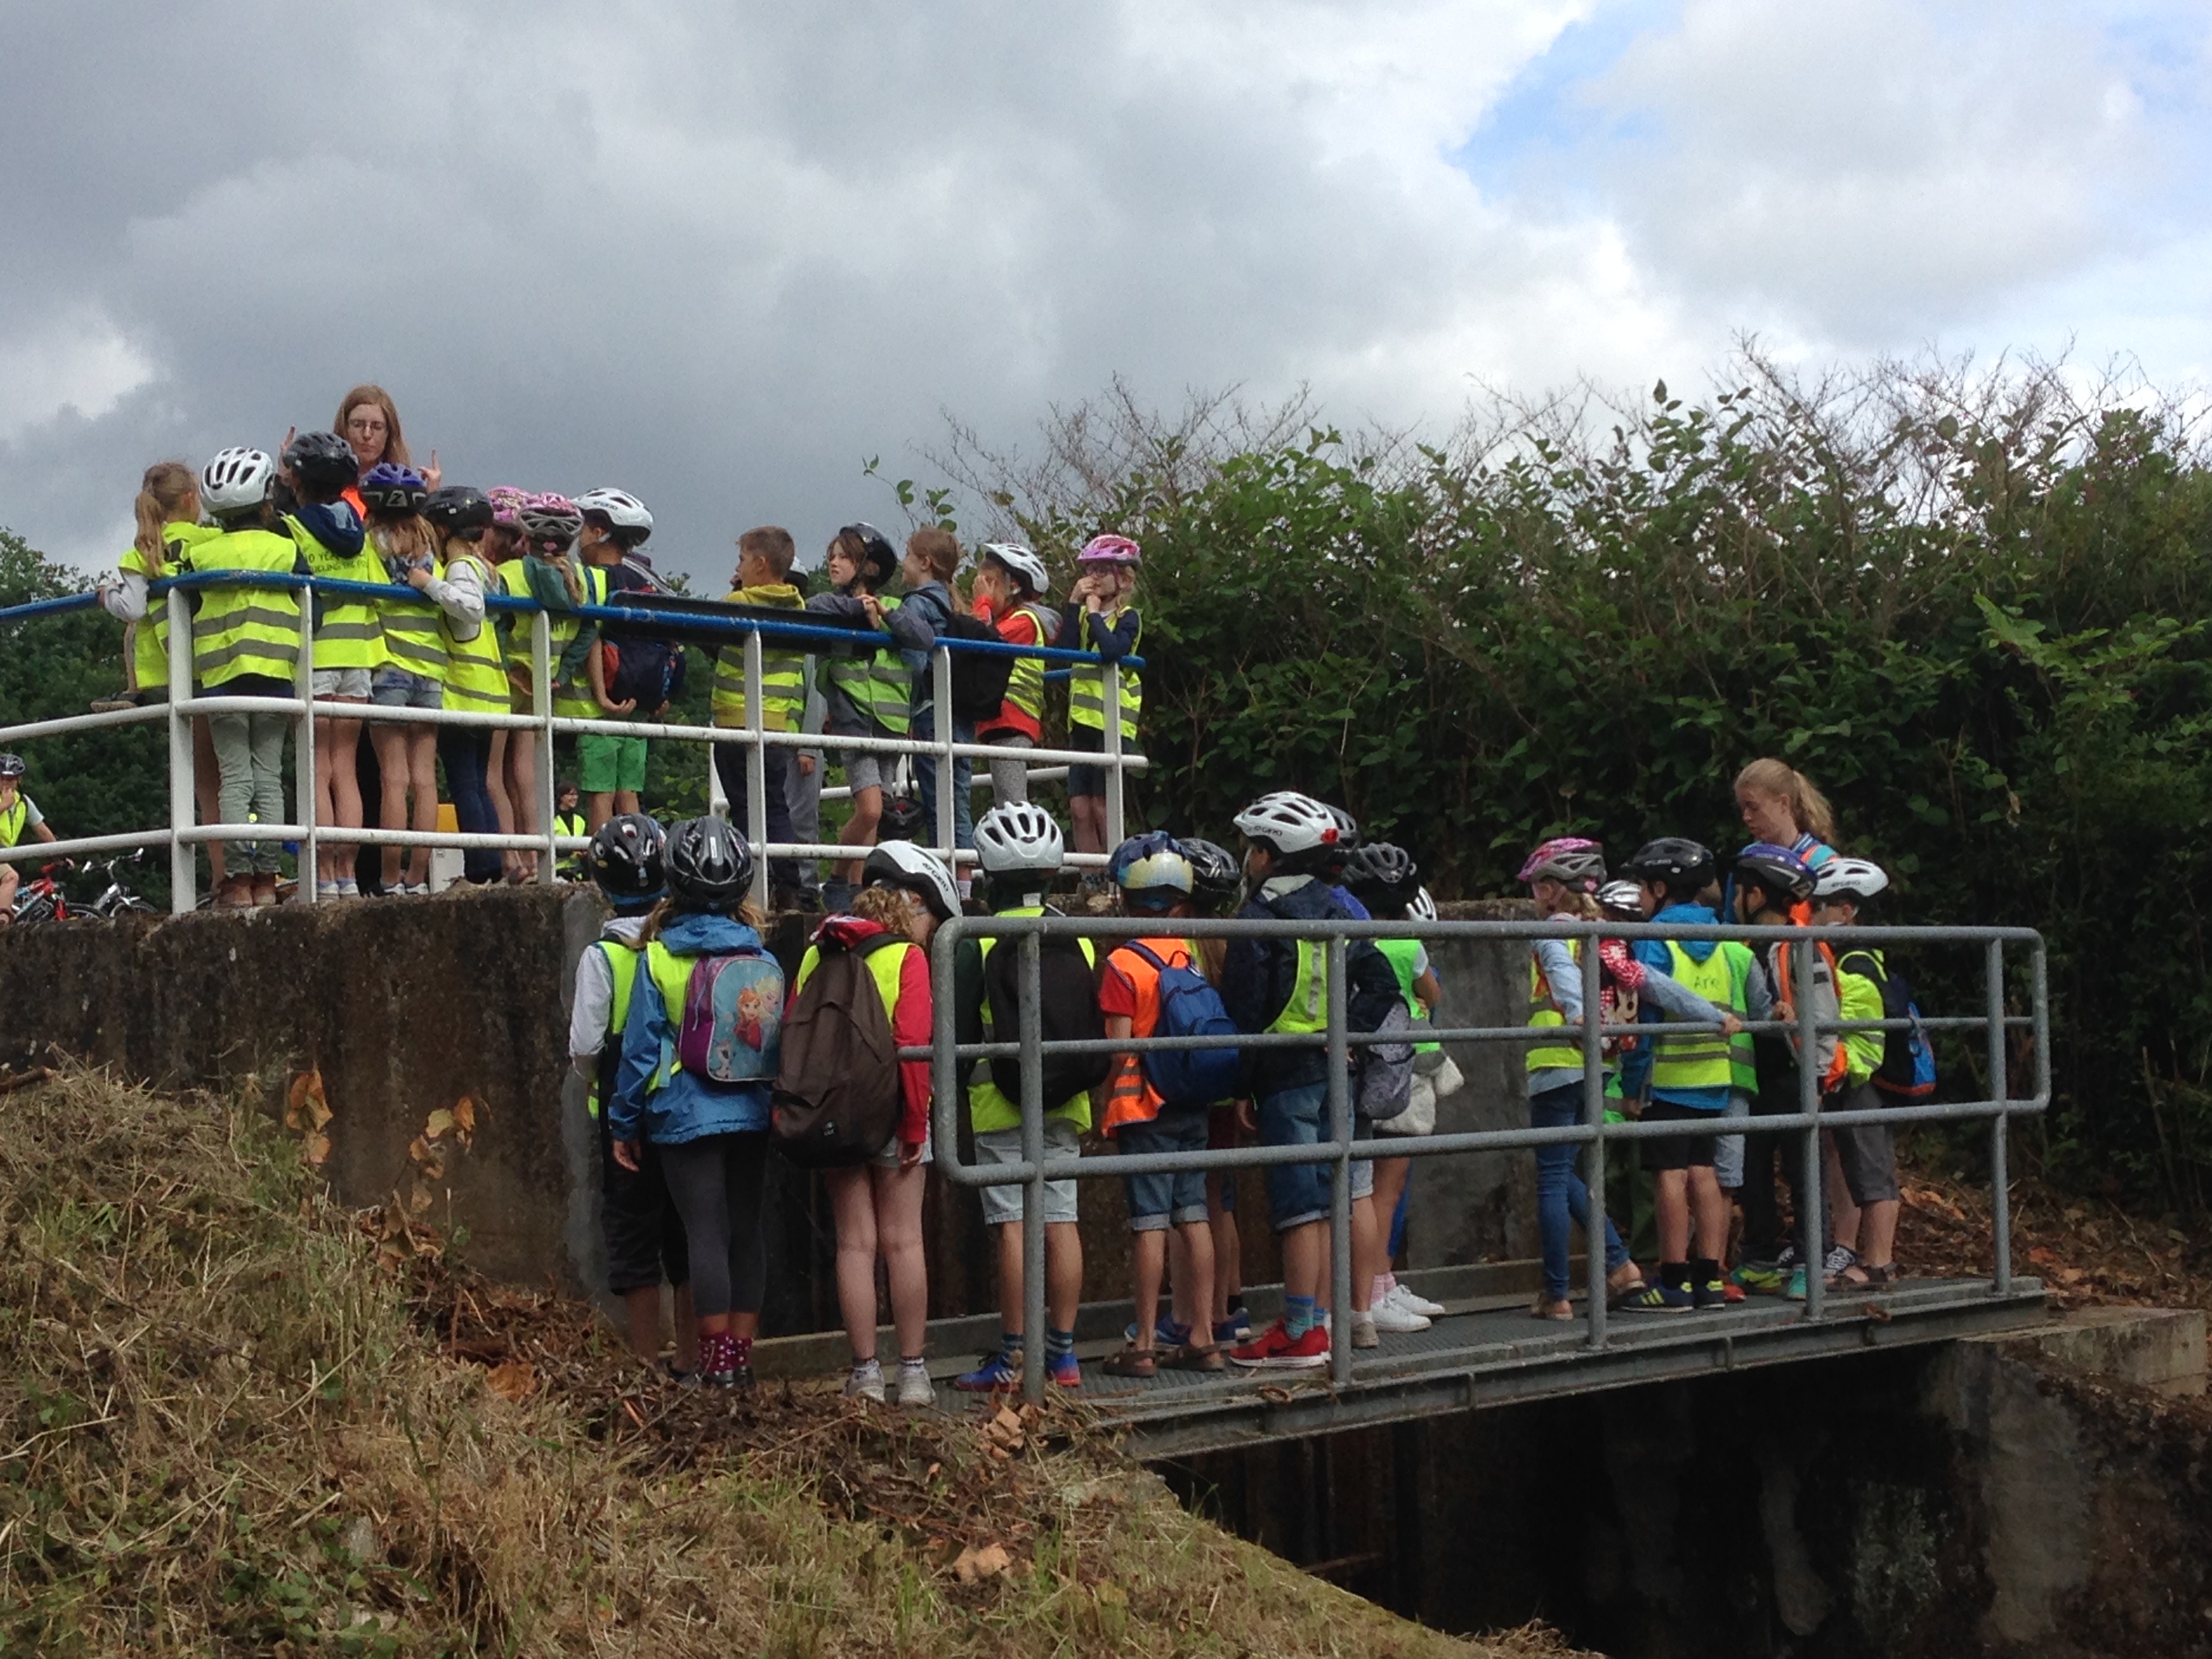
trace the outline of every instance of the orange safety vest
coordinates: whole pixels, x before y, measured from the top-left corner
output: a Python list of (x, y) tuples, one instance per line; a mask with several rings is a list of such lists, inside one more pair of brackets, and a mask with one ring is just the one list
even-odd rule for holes
[[(1790, 945), (1785, 942), (1773, 945), (1770, 960), (1777, 982), (1773, 988), (1776, 1005), (1784, 1018), (1793, 1022), (1799, 1017), (1795, 1003), (1794, 969), (1790, 958)], [(1832, 1032), (1820, 1039), (1830, 1046), (1819, 1080), (1819, 1088), (1825, 1094), (1840, 1086), (1848, 1070), (1848, 1055), (1839, 1035)], [(1836, 960), (1832, 949), (1824, 942), (1814, 941), (1820, 963), (1826, 968), (1832, 1000), (1839, 996)], [(1794, 1030), (1790, 1038), (1794, 1048), (1799, 1041)], [(1840, 1018), (1839, 1001), (1835, 1013)]]
[[(1155, 1035), (1159, 1019), (1159, 971), (1129, 945), (1143, 944), (1168, 967), (1188, 967), (1202, 974), (1204, 966), (1190, 941), (1180, 939), (1146, 939), (1122, 945), (1108, 956), (1106, 968), (1126, 977), (1135, 994), (1136, 1011), (1132, 1018), (1132, 1036), (1142, 1038)], [(1102, 1132), (1113, 1136), (1125, 1125), (1150, 1123), (1156, 1121), (1166, 1101), (1152, 1086), (1138, 1053), (1126, 1052), (1115, 1054), (1105, 1086)]]

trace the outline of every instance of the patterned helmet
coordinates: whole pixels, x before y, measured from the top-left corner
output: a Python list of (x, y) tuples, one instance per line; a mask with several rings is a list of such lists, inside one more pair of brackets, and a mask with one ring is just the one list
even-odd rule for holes
[(1557, 837), (1542, 843), (1531, 853), (1516, 878), (1525, 884), (1544, 878), (1558, 881), (1577, 890), (1595, 893), (1606, 879), (1607, 872), (1601, 842), (1578, 837)]
[(1116, 534), (1103, 534), (1093, 537), (1078, 554), (1079, 563), (1087, 566), (1107, 565), (1136, 566), (1141, 562), (1141, 552), (1138, 544), (1127, 538)]

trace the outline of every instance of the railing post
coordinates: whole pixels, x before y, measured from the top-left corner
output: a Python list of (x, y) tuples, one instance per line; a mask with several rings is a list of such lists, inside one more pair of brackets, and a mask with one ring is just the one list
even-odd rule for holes
[(2008, 1084), (2005, 1018), (2002, 940), (1993, 939), (1986, 943), (1984, 962), (1987, 1059), (1991, 1098), (1996, 1108), (1990, 1124), (1990, 1175), (1992, 1189), (1993, 1294), (2005, 1297), (2012, 1289), (2008, 1188)]
[(535, 784), (545, 848), (538, 878), (541, 884), (556, 882), (558, 860), (556, 819), (556, 805), (552, 713), (550, 628), (549, 614), (541, 608), (532, 614), (532, 714), (538, 723), (531, 733), (537, 752)]
[(300, 590), (299, 641), (295, 684), (302, 708), (295, 736), (295, 775), (298, 820), (306, 832), (295, 860), (297, 896), (304, 902), (316, 902), (319, 873), (318, 774), (313, 711), (313, 643), (314, 614), (313, 586), (312, 580)]
[(933, 647), (931, 655), (932, 690), (935, 743), (939, 751), (933, 811), (937, 820), (937, 842), (957, 887), (960, 868), (955, 853), (957, 837), (955, 829), (956, 792), (954, 775), (951, 663), (950, 649), (940, 642)]
[(1024, 1188), (1023, 1208), (1024, 1313), (1024, 1395), (1030, 1403), (1042, 1403), (1045, 1393), (1047, 1297), (1043, 1110), (1041, 1010), (1041, 933), (1025, 931), (1018, 939), (1020, 1060), (1021, 1066), (1020, 1103), (1023, 1158), (1032, 1168)]
[(764, 913), (768, 908), (769, 890), (766, 802), (762, 639), (757, 628), (744, 637), (744, 673), (750, 743), (745, 758), (748, 795), (744, 834), (755, 850), (756, 861), (751, 890), (752, 902)]
[(1340, 1388), (1350, 1382), (1352, 1365), (1351, 1297), (1352, 1288), (1351, 1158), (1352, 1132), (1347, 1042), (1347, 940), (1341, 933), (1331, 933), (1327, 945), (1328, 1003), (1327, 1063), (1328, 1122), (1334, 1156), (1332, 1165), (1330, 1256), (1331, 1372), (1333, 1382)]
[(193, 689), (191, 615), (185, 590), (172, 586), (165, 599), (167, 612), (167, 667), (172, 913), (186, 914), (197, 908), (195, 845), (181, 833), (194, 825), (196, 795), (191, 717), (183, 712), (183, 705), (191, 699)]
[(1106, 842), (1109, 852), (1119, 847), (1126, 836), (1122, 736), (1121, 714), (1121, 667), (1118, 661), (1104, 665), (1102, 675), (1102, 693), (1104, 704), (1103, 734), (1106, 759)]
[(1584, 939), (1579, 961), (1583, 1003), (1583, 1117), (1593, 1135), (1584, 1149), (1584, 1177), (1589, 1196), (1585, 1230), (1588, 1346), (1594, 1351), (1606, 1346), (1608, 1283), (1604, 1241), (1606, 1236), (1604, 1115), (1605, 1111), (1601, 964), (1598, 939)]
[[(1806, 1320), (1817, 1321), (1823, 1316), (1825, 1301), (1825, 1164), (1820, 1130), (1815, 1123), (1804, 1131), (1800, 1226), (1807, 1279)], [(1814, 1003), (1814, 965), (1819, 947), (1808, 938), (1800, 942), (1793, 954), (1792, 969), (1796, 982), (1796, 1019), (1798, 1030), (1799, 1109), (1801, 1115), (1816, 1118), (1820, 1109), (1820, 1066), (1816, 1051), (1817, 1030)]]

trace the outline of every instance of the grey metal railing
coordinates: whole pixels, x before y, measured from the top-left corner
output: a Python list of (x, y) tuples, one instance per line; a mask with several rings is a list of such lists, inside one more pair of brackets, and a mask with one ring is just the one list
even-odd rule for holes
[[(902, 1059), (932, 1060), (936, 1164), (957, 1187), (1024, 1186), (1024, 1393), (1040, 1401), (1045, 1384), (1044, 1207), (1047, 1182), (1179, 1170), (1223, 1170), (1327, 1163), (1331, 1168), (1330, 1378), (1340, 1388), (1352, 1381), (1351, 1163), (1357, 1158), (1443, 1156), (1570, 1143), (1583, 1146), (1583, 1172), (1594, 1215), (1603, 1212), (1607, 1147), (1615, 1141), (1722, 1133), (1801, 1134), (1808, 1322), (1825, 1316), (1822, 1128), (1988, 1119), (1990, 1133), (1995, 1296), (2012, 1291), (2007, 1135), (2011, 1116), (2044, 1111), (2051, 1096), (2046, 957), (2041, 936), (2030, 928), (1923, 927), (1802, 928), (1548, 921), (1312, 921), (1051, 916), (956, 916), (939, 927), (931, 944), (934, 1029), (931, 1046), (901, 1050)], [(1985, 994), (1980, 1014), (1853, 1021), (1817, 1019), (1813, 999), (1814, 951), (1793, 952), (1795, 1020), (1743, 1021), (1744, 1030), (1792, 1037), (1796, 1049), (1799, 1110), (1726, 1122), (1605, 1121), (1605, 1038), (1721, 1033), (1722, 1026), (1693, 1023), (1567, 1025), (1583, 1048), (1583, 1121), (1577, 1125), (1354, 1139), (1351, 1050), (1407, 1038), (1352, 1031), (1346, 1020), (1347, 950), (1352, 939), (1490, 940), (1714, 939), (1877, 947), (1980, 945)], [(1249, 1146), (1168, 1153), (1046, 1158), (1043, 1139), (1042, 1060), (1046, 1055), (1221, 1048), (1323, 1048), (1327, 1058), (1327, 1139), (1311, 1146)], [(1041, 943), (1046, 937), (1118, 940), (1162, 937), (1312, 940), (1327, 946), (1327, 1027), (1316, 1033), (1045, 1042), (1041, 1033)], [(1851, 1110), (1823, 1109), (1818, 1063), (1821, 1038), (1855, 1031), (1908, 1030), (1984, 1031), (1990, 1097)], [(967, 1164), (957, 1153), (962, 1079), (978, 1060), (1019, 1058), (1022, 1158), (1013, 1164)], [(954, 963), (962, 944), (986, 938), (1016, 941), (1018, 994), (1015, 1038), (958, 1043)], [(1419, 1039), (1445, 1043), (1558, 1044), (1563, 1028), (1425, 1026)], [(1587, 1255), (1587, 1346), (1606, 1347), (1608, 1291), (1601, 1235), (1593, 1224)], [(2007, 1034), (2017, 1029), (2032, 1033), (2035, 1083), (2029, 1098), (2008, 1098)], [(2028, 949), (2027, 1013), (2007, 1012), (2005, 946)], [(1601, 1008), (1599, 952), (1581, 951), (1583, 1007)]]

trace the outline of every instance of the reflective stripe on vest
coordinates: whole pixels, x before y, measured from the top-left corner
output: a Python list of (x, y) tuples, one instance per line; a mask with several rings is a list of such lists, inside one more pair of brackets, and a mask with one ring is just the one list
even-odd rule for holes
[[(1155, 1121), (1166, 1103), (1152, 1085), (1137, 1053), (1126, 1052), (1115, 1054), (1103, 1098), (1103, 1132), (1113, 1135), (1123, 1126)], [(1130, 980), (1139, 1012), (1132, 1020), (1132, 1036), (1142, 1038), (1155, 1035), (1158, 1019), (1158, 981), (1161, 971), (1124, 943), (1109, 956), (1108, 965)], [(1203, 971), (1190, 940), (1150, 938), (1131, 942), (1149, 947), (1166, 967), (1186, 966)]]
[[(865, 656), (824, 658), (820, 673), (825, 685), (844, 694), (866, 718), (893, 736), (905, 736), (910, 729), (911, 675), (896, 651), (886, 647)], [(885, 612), (896, 610), (901, 602), (897, 596), (878, 596)]]
[[(1778, 943), (1771, 947), (1770, 975), (1773, 981), (1777, 1018), (1795, 1024), (1799, 1016), (1796, 1002), (1795, 968), (1789, 943)], [(1815, 996), (1814, 1018), (1819, 1020), (1824, 1012), (1820, 1006), (1819, 992), (1825, 982), (1832, 1008), (1827, 1013), (1831, 1018), (1839, 1016), (1834, 953), (1826, 943), (1816, 943), (1812, 977)], [(1847, 1053), (1838, 1034), (1829, 1033), (1816, 1039), (1827, 1046), (1823, 1058), (1814, 1063), (1820, 1066), (1818, 1086), (1825, 1092), (1842, 1083), (1849, 1066)], [(1795, 1030), (1789, 1037), (1794, 1051), (1800, 1046)]]
[(1268, 1032), (1309, 1033), (1325, 1030), (1328, 1022), (1328, 961), (1325, 945), (1302, 938), (1297, 941), (1296, 983), (1284, 1008), (1265, 1029)]
[[(805, 707), (805, 651), (771, 646), (769, 635), (762, 635), (762, 726), (768, 731), (795, 730)], [(750, 725), (744, 674), (745, 647), (742, 638), (723, 645), (717, 655), (711, 702), (711, 724), (726, 730)], [(741, 599), (738, 592), (726, 596), (725, 603), (763, 604), (802, 613), (804, 605), (794, 592), (789, 599)]]
[[(1533, 1008), (1528, 1024), (1540, 1028), (1564, 1028), (1567, 1020), (1553, 997), (1547, 977), (1532, 948), (1529, 962), (1529, 1000)], [(1572, 1047), (1556, 1045), (1530, 1047), (1526, 1053), (1525, 1069), (1530, 1073), (1546, 1070), (1582, 1070), (1584, 1066), (1584, 1054), (1579, 1044)], [(1583, 940), (1566, 940), (1571, 956), (1579, 968)]]
[[(1019, 1103), (1007, 1097), (991, 1079), (988, 1060), (976, 1060), (969, 1091), (971, 1127), (979, 1133), (1019, 1127)], [(1079, 1132), (1091, 1127), (1091, 1097), (1085, 1090), (1047, 1109), (1046, 1115), (1066, 1118)], [(987, 979), (982, 1004), (982, 1015), (995, 1040), (1013, 1040), (1011, 1030), (1003, 1038), (997, 1036), (998, 1022), (989, 1000)], [(1032, 917), (1048, 914), (1044, 907), (1018, 907), (995, 914), (1007, 916)], [(1097, 959), (1094, 942), (1087, 938), (1078, 940), (1086, 961), (1096, 968)], [(977, 941), (982, 963), (986, 965), (995, 939), (987, 937)]]
[(27, 825), (28, 803), (19, 793), (14, 805), (0, 812), (0, 848), (12, 848), (19, 844)]
[[(1668, 1090), (1727, 1089), (1734, 1082), (1729, 1040), (1717, 1032), (1668, 1036), (1663, 1022), (1655, 1040), (1650, 1085), (1654, 1095)], [(1735, 973), (1724, 952), (1717, 947), (1702, 963), (1696, 960), (1676, 940), (1665, 941), (1669, 957), (1668, 975), (1686, 988), (1726, 1010), (1731, 1004)]]
[[(507, 712), (510, 701), (510, 688), (492, 615), (488, 611), (472, 637), (465, 641), (455, 638), (456, 622), (441, 610), (438, 613), (441, 638), (447, 659), (445, 676), (446, 708), (478, 712)], [(459, 553), (446, 566), (448, 571), (465, 562), (475, 570), (481, 588), (488, 594), (500, 586), (492, 568), (476, 553)]]
[[(140, 690), (166, 692), (168, 684), (167, 596), (149, 596), (147, 616), (136, 624), (132, 648), (136, 681)], [(198, 544), (221, 533), (214, 528), (191, 522), (173, 521), (164, 525), (161, 532), (165, 552), (164, 575), (173, 576), (194, 569), (193, 553)], [(144, 556), (134, 544), (121, 556), (117, 565), (121, 572), (155, 580)]]
[[(605, 960), (610, 971), (611, 996), (607, 1030), (603, 1036), (603, 1055), (610, 1044), (618, 1052), (625, 1032), (640, 960), (640, 952), (620, 940), (604, 939), (592, 942)], [(595, 1121), (600, 1116), (602, 1109), (598, 1080), (599, 1073), (595, 1067), (587, 1102), (588, 1112)]]
[[(1073, 668), (1069, 684), (1069, 718), (1072, 724), (1104, 731), (1104, 691), (1103, 666), (1079, 663)], [(1135, 742), (1141, 705), (1141, 676), (1124, 666), (1120, 676), (1120, 708), (1121, 733), (1124, 744)], [(1110, 630), (1124, 613), (1135, 614), (1132, 607), (1097, 613), (1102, 629)], [(1142, 624), (1140, 615), (1128, 654), (1140, 654)], [(1069, 643), (1076, 648), (1088, 648), (1088, 632), (1079, 627), (1077, 640)]]
[[(378, 609), (388, 665), (443, 683), (447, 663), (442, 629), (443, 611), (408, 585), (392, 584), (404, 596), (380, 602)], [(433, 556), (429, 572), (434, 578), (443, 578), (443, 565)]]
[[(203, 685), (213, 686), (250, 673), (291, 681), (297, 667), (299, 606), (297, 589), (214, 584), (200, 590), (200, 607), (192, 622), (194, 669)], [(194, 550), (194, 568), (203, 571), (235, 570), (290, 574), (299, 551), (291, 540), (266, 530), (251, 528), (211, 536)]]
[[(318, 596), (319, 621), (313, 635), (313, 666), (319, 670), (356, 668), (373, 670), (386, 661), (383, 630), (374, 604), (354, 596)], [(352, 557), (343, 556), (317, 539), (296, 517), (287, 515), (285, 521), (313, 575), (362, 583), (384, 580), (381, 564), (365, 538), (360, 552)]]
[[(1045, 664), (1042, 659), (1024, 656), (1013, 658), (1005, 701), (1035, 722), (1042, 720)], [(1023, 603), (1017, 611), (1030, 619), (1035, 631), (1033, 639), (1025, 643), (1041, 645), (1052, 635), (1054, 624), (1049, 612), (1034, 603)]]
[[(574, 679), (564, 680), (560, 678), (562, 657), (583, 625), (585, 619), (572, 613), (550, 613), (549, 663), (555, 678), (551, 712), (557, 717), (581, 720), (599, 720), (605, 714), (592, 690), (588, 659), (577, 669)], [(580, 604), (595, 606), (605, 605), (607, 596), (607, 577), (604, 568), (585, 565), (580, 568), (583, 592)]]

